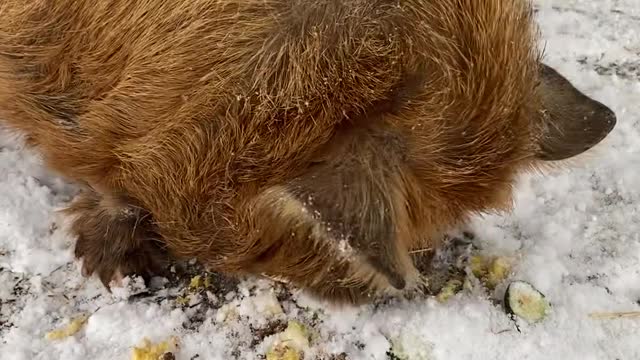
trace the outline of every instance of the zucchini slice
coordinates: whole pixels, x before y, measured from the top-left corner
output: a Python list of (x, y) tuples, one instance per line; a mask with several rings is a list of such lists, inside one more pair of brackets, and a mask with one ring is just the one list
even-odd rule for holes
[(531, 323), (539, 321), (545, 317), (548, 313), (550, 308), (550, 304), (542, 293), (530, 284), (523, 281), (513, 281), (508, 287), (505, 294), (504, 303), (507, 313), (520, 317)]

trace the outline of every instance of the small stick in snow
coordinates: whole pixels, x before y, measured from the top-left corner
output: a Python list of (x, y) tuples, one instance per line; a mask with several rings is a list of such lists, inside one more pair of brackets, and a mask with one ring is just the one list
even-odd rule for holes
[(631, 318), (640, 318), (640, 311), (634, 311), (632, 312), (596, 312), (589, 314), (589, 317), (596, 319), (608, 319)]

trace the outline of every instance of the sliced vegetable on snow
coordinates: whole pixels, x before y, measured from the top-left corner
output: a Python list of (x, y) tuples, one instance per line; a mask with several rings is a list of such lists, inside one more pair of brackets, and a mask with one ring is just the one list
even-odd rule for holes
[(528, 283), (523, 281), (513, 281), (508, 287), (505, 294), (504, 303), (505, 308), (508, 313), (515, 315), (531, 323), (536, 322), (544, 318), (548, 313), (550, 309), (550, 304), (542, 293)]

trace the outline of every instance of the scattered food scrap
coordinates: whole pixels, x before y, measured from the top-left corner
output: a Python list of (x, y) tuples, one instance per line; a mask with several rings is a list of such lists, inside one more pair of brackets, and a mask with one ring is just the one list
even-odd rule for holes
[(469, 265), (474, 276), (481, 280), (484, 286), (490, 289), (494, 289), (498, 285), (507, 278), (511, 269), (511, 264), (510, 259), (503, 257), (485, 257), (476, 255), (476, 256), (471, 257)]
[(47, 340), (61, 340), (68, 337), (72, 336), (77, 333), (81, 329), (88, 319), (90, 317), (87, 315), (80, 315), (72, 320), (69, 324), (64, 327), (60, 329), (57, 329), (47, 333), (46, 336)]
[(431, 342), (423, 340), (412, 334), (405, 333), (407, 334), (402, 334), (398, 337), (390, 340), (391, 348), (389, 351), (389, 356), (394, 360), (428, 360), (433, 359), (433, 345)]
[(176, 337), (172, 337), (167, 340), (154, 345), (148, 338), (144, 338), (140, 347), (134, 347), (133, 350), (131, 360), (151, 360), (168, 359), (175, 358), (173, 352), (177, 347), (177, 343), (178, 339)]
[(437, 300), (442, 303), (446, 302), (450, 298), (460, 291), (462, 289), (463, 285), (462, 281), (455, 279), (449, 280), (441, 290), (440, 292), (436, 297)]
[(286, 329), (277, 335), (273, 345), (266, 355), (267, 360), (301, 360), (303, 352), (309, 348), (309, 334), (307, 328), (299, 322), (295, 321), (290, 321)]

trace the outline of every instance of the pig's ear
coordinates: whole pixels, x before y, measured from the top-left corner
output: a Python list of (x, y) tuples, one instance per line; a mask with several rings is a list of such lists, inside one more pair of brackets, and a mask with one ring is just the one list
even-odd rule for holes
[(537, 116), (541, 130), (537, 135), (537, 141), (538, 149), (536, 155), (541, 160), (550, 161), (563, 160), (580, 154), (593, 147), (605, 138), (614, 127), (616, 123), (616, 116), (608, 107), (588, 97), (577, 89), (564, 77), (547, 65), (541, 64), (540, 75), (540, 84), (537, 90), (541, 105)]

